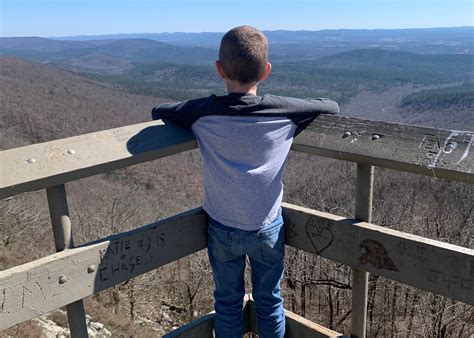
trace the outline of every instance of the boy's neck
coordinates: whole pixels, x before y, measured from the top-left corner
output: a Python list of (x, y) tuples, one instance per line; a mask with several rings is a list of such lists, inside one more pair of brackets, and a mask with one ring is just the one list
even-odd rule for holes
[(233, 93), (250, 94), (257, 95), (257, 92), (258, 82), (243, 85), (236, 81), (228, 80), (225, 81), (228, 93)]

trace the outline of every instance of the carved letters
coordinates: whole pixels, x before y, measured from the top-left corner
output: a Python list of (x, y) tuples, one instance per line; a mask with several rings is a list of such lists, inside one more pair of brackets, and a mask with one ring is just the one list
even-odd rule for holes
[(153, 259), (161, 248), (166, 247), (166, 234), (155, 228), (147, 231), (139, 237), (134, 236), (130, 238), (111, 241), (107, 249), (100, 251), (101, 261), (99, 267), (99, 278), (100, 282), (104, 282), (116, 276), (123, 274), (131, 274), (136, 270), (151, 264)]

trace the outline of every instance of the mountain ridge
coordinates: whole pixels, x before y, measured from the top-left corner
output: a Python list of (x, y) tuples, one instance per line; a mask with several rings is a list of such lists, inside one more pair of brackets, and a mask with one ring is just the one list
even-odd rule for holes
[(1, 138), (1, 149), (7, 149), (11, 147), (47, 141), (146, 121), (150, 121), (150, 112), (153, 107), (166, 100), (162, 98), (131, 94), (116, 85), (92, 80), (72, 72), (45, 65), (31, 63), (0, 55), (0, 77), (2, 84), (2, 90), (0, 94), (0, 128), (3, 134)]

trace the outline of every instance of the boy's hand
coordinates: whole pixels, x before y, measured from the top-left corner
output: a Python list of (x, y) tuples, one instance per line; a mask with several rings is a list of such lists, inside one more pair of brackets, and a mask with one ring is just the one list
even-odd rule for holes
[(179, 103), (164, 103), (152, 109), (151, 115), (153, 120), (164, 119), (166, 119), (169, 114), (174, 110)]
[(339, 105), (334, 101), (330, 99), (326, 98), (316, 98), (318, 99), (307, 98), (307, 100), (314, 104), (316, 110), (323, 114), (338, 114), (340, 111)]

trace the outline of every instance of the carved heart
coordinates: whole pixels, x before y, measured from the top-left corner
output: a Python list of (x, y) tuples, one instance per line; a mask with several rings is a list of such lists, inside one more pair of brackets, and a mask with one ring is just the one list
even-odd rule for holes
[(332, 232), (332, 222), (326, 221), (327, 222), (317, 220), (312, 216), (308, 221), (306, 225), (306, 233), (311, 242), (313, 247), (318, 255), (319, 255), (331, 245), (334, 239), (334, 236)]
[(284, 219), (285, 229), (285, 242), (297, 236), (297, 234), (295, 231), (295, 229), (296, 225), (289, 219), (285, 217)]

